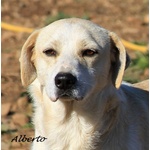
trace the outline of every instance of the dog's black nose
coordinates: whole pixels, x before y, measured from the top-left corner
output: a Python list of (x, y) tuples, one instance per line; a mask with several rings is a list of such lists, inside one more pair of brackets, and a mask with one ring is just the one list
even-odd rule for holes
[(66, 90), (70, 88), (74, 85), (75, 85), (76, 81), (77, 81), (76, 77), (69, 73), (60, 73), (56, 75), (55, 80), (55, 85), (60, 89)]

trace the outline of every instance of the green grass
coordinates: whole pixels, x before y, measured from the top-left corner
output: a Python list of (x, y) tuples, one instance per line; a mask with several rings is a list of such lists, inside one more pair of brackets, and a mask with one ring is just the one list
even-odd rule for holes
[(20, 97), (28, 96), (28, 92), (26, 90), (24, 93), (23, 91), (20, 95)]
[[(53, 16), (48, 16), (46, 19), (44, 24), (47, 25), (57, 20), (68, 18), (77, 17), (79, 16), (74, 16), (67, 14), (63, 12), (58, 12), (57, 15)], [(86, 14), (85, 14), (80, 18), (89, 20), (90, 19), (88, 15)]]
[(149, 54), (147, 54), (149, 53), (145, 54), (138, 52), (136, 53), (137, 57), (137, 58), (132, 60), (131, 67), (136, 67), (138, 69), (142, 69), (143, 70), (149, 67)]
[(16, 129), (10, 129), (10, 126), (7, 124), (3, 124), (2, 122), (1, 127), (1, 134), (6, 134), (4, 133), (9, 134), (16, 132), (18, 130)]
[(147, 45), (147, 43), (143, 41), (139, 41), (141, 42), (133, 41), (135, 42), (131, 42), (137, 45), (139, 45), (143, 46)]
[(149, 53), (144, 54), (139, 52), (136, 52), (136, 58), (131, 60), (130, 66), (129, 66), (125, 72), (124, 79), (124, 80), (128, 82), (133, 83), (140, 81), (141, 76), (145, 75), (144, 74), (145, 69), (149, 68)]
[(34, 127), (32, 123), (30, 122), (26, 124), (21, 128), (27, 128), (25, 129), (30, 128), (32, 129)]

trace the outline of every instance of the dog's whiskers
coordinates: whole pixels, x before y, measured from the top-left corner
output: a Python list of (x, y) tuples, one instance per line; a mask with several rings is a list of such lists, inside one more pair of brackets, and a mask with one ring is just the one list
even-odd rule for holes
[(90, 84), (86, 82), (83, 81), (81, 82), (92, 87), (92, 84)]

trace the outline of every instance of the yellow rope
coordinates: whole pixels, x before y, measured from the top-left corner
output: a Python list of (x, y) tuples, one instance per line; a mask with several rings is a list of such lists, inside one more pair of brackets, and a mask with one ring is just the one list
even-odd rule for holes
[(143, 52), (144, 52), (144, 53), (148, 51), (148, 46), (142, 46), (134, 44), (122, 39), (123, 40), (121, 40), (125, 47), (129, 49), (138, 51)]
[[(30, 33), (34, 31), (34, 29), (32, 28), (27, 28), (19, 26), (12, 25), (2, 22), (1, 21), (1, 26), (3, 29), (12, 31), (17, 32), (25, 32)], [(134, 44), (122, 39), (122, 41), (125, 47), (129, 49), (138, 51), (143, 52), (144, 52), (144, 53), (148, 51), (148, 46), (141, 46)]]
[(1, 23), (1, 27), (4, 29), (17, 32), (25, 32), (30, 33), (35, 29), (29, 28), (28, 28), (17, 26), (12, 25), (2, 22)]

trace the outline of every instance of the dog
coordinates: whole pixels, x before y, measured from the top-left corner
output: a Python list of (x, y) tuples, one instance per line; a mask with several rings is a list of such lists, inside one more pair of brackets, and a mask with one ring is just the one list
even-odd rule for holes
[(125, 69), (129, 66), (130, 59), (120, 39), (116, 34), (101, 27), (90, 21), (77, 18), (69, 18), (56, 21), (41, 29), (34, 31), (29, 37), (23, 46), (20, 57), (21, 75), (22, 84), (27, 87), (29, 85), (29, 91), (34, 103), (34, 115), (33, 120), (35, 127), (35, 137), (41, 136), (47, 139), (43, 142), (33, 142), (32, 150), (148, 150), (148, 144), (149, 140), (148, 129), (149, 125), (148, 118), (148, 91), (145, 90), (131, 84), (121, 83)]

